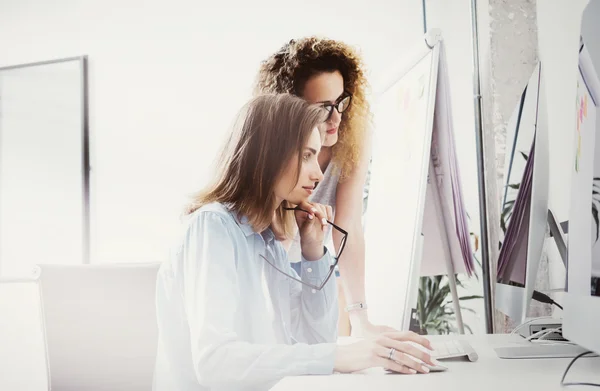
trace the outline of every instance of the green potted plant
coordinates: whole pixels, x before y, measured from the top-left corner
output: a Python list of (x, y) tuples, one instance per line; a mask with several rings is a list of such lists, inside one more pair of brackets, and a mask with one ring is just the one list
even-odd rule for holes
[[(455, 326), (456, 318), (452, 302), (450, 299), (450, 287), (447, 276), (435, 276), (431, 277), (421, 277), (417, 306), (417, 315), (422, 334), (447, 334), (458, 331)], [(482, 299), (482, 296), (475, 295), (459, 297), (459, 301), (478, 299)], [(475, 313), (475, 311), (461, 306), (461, 310)], [(464, 323), (465, 329), (472, 333), (470, 326)], [(456, 275), (457, 286), (463, 286)]]
[[(456, 326), (456, 317), (452, 300), (448, 276), (434, 276), (430, 277), (421, 277), (420, 282), (417, 303), (417, 319), (420, 327), (419, 334), (447, 334), (457, 331)], [(471, 236), (474, 243), (474, 257), (479, 267), (482, 265), (476, 255), (479, 249), (479, 238), (475, 233), (471, 232)], [(468, 300), (481, 299), (484, 297), (477, 295), (459, 297), (460, 302)], [(457, 274), (455, 277), (457, 287), (464, 287)], [(476, 311), (460, 306), (461, 310), (473, 313)], [(469, 325), (464, 324), (465, 329), (472, 333), (472, 330)], [(477, 272), (474, 276), (478, 279)]]

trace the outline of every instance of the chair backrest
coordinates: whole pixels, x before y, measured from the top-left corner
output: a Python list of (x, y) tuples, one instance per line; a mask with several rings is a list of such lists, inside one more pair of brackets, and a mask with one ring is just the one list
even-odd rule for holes
[(46, 340), (44, 330), (39, 284), (34, 278), (26, 279), (14, 279), (0, 278), (0, 390), (15, 390), (48, 391), (50, 383)]
[(52, 390), (84, 390), (88, 391), (151, 390), (158, 338), (155, 304), (155, 288), (159, 263), (147, 264), (60, 265), (38, 265), (47, 338)]

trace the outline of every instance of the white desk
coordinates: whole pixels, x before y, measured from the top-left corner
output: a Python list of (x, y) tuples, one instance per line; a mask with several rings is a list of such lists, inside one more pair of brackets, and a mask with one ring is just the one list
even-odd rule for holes
[[(381, 369), (373, 369), (353, 374), (338, 374), (327, 376), (308, 376), (288, 377), (279, 382), (272, 390), (276, 391), (337, 390), (344, 391), (361, 390), (409, 390), (472, 391), (567, 390), (592, 390), (596, 388), (579, 386), (561, 387), (560, 380), (571, 359), (506, 360), (498, 358), (494, 350), (495, 346), (504, 346), (519, 337), (499, 334), (501, 335), (457, 336), (430, 336), (432, 342), (442, 339), (454, 339), (461, 338), (469, 341), (480, 357), (477, 362), (459, 361), (442, 361), (449, 368), (446, 372), (431, 373), (427, 375), (410, 375), (388, 374)], [(587, 382), (600, 383), (600, 358), (579, 358), (570, 370), (566, 382)]]

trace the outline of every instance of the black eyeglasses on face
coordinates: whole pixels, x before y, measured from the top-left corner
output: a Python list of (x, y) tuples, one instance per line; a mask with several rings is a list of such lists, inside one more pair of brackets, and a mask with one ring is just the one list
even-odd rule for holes
[[(330, 269), (326, 277), (322, 283), (318, 285), (314, 285), (303, 281), (287, 273), (279, 268), (274, 264), (268, 260), (264, 255), (260, 255), (263, 259), (279, 272), (291, 279), (296, 281), (313, 289), (320, 291), (327, 283), (331, 277), (336, 267), (343, 252), (348, 236), (348, 232), (338, 226), (331, 221), (327, 220), (327, 221), (332, 227), (340, 232), (343, 236), (337, 254), (337, 256), (333, 257), (335, 261), (330, 267)], [(299, 207), (291, 208), (284, 207), (284, 210), (293, 211), (302, 211), (308, 213), (308, 211), (304, 210)]]
[(341, 114), (349, 107), (352, 99), (352, 96), (348, 93), (344, 93), (334, 104), (328, 103), (324, 103), (323, 108), (328, 112), (326, 121), (330, 120), (332, 116), (334, 108)]

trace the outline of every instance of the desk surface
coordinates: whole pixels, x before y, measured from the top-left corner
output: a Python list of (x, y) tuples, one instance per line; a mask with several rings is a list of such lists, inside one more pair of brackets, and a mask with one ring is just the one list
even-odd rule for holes
[[(421, 375), (388, 374), (379, 367), (353, 374), (336, 374), (328, 376), (302, 376), (285, 378), (274, 387), (272, 391), (341, 390), (405, 390), (482, 391), (557, 390), (593, 390), (593, 387), (571, 386), (567, 388), (561, 387), (560, 380), (571, 359), (513, 359), (509, 360), (498, 358), (493, 347), (509, 345), (512, 341), (519, 341), (519, 336), (501, 335), (433, 336), (429, 339), (433, 342), (445, 339), (463, 339), (468, 341), (480, 356), (478, 362), (458, 361), (443, 361), (444, 365), (448, 367), (448, 371)], [(600, 358), (581, 358), (574, 364), (566, 378), (567, 382), (589, 382), (600, 383)]]

